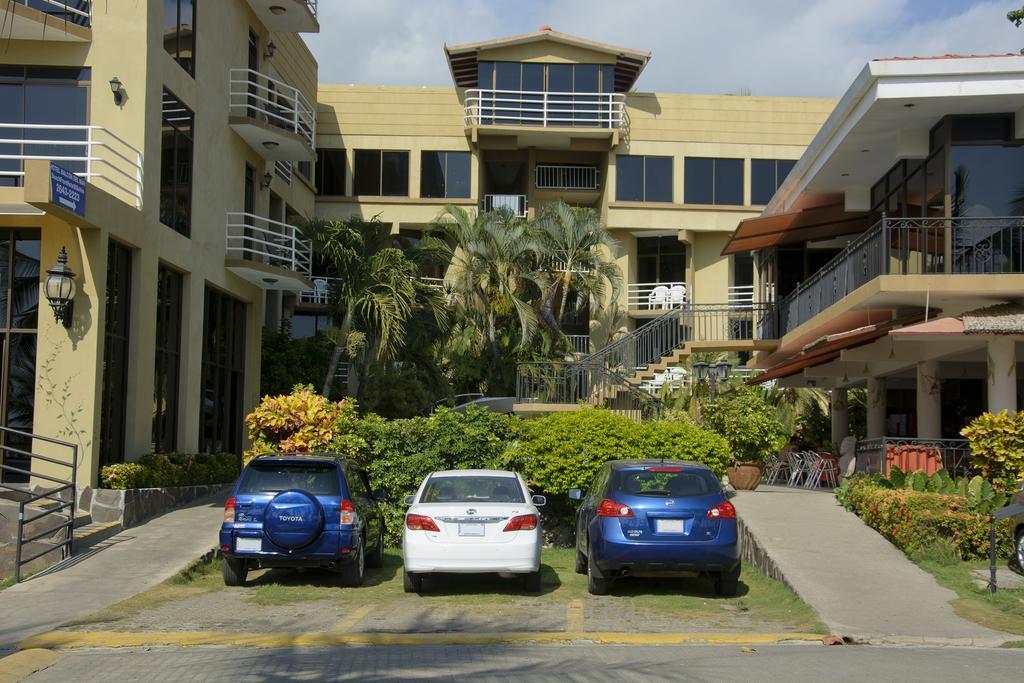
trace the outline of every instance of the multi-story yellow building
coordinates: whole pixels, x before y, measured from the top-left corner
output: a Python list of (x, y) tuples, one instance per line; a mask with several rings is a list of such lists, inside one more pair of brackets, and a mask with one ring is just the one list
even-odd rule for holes
[[(28, 452), (66, 459), (66, 450), (22, 432), (71, 442), (79, 448), (78, 483), (96, 484), (100, 465), (134, 459), (147, 452), (237, 451), (242, 449), (242, 418), (258, 397), (260, 340), (267, 291), (309, 289), (310, 245), (299, 238), (292, 218), (314, 212), (313, 175), (317, 64), (298, 33), (318, 31), (315, 0), (149, 0), (145, 2), (21, 0), (4, 3), (0, 65), (0, 418), (9, 431), (3, 433), (4, 482), (24, 480)], [(49, 310), (43, 284), (62, 251), (73, 274), (73, 297), (59, 318)], [(32, 471), (67, 476), (57, 465), (34, 457)], [(46, 294), (61, 295), (56, 276)]]

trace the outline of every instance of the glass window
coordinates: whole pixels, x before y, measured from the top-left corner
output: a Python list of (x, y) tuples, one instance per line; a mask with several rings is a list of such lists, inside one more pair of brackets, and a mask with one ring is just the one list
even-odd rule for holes
[(375, 196), (408, 196), (408, 151), (355, 150), (354, 191), (356, 195)]
[(101, 401), (101, 420), (99, 440), (99, 456), (101, 466), (125, 461), (125, 439), (127, 404), (131, 296), (132, 288), (132, 252), (130, 248), (110, 240), (108, 247), (106, 282), (102, 396)]
[(257, 461), (245, 468), (239, 483), (238, 494), (258, 494), (262, 493), (275, 494), (288, 490), (295, 489), (319, 496), (336, 497), (340, 495), (339, 478), (335, 464), (303, 463), (278, 463)]
[(639, 282), (646, 283), (675, 282), (685, 282), (686, 257), (685, 244), (681, 242), (674, 236), (637, 238), (637, 274)]
[(796, 162), (792, 160), (751, 159), (751, 204), (758, 205), (768, 204)]
[(672, 202), (672, 157), (654, 157), (630, 155), (616, 155), (616, 201)]
[(182, 274), (162, 265), (158, 267), (157, 288), (157, 303), (155, 353), (155, 370), (152, 439), (152, 452), (174, 452), (177, 447), (178, 407), (181, 348), (181, 326), (183, 279)]
[(346, 158), (345, 149), (318, 149), (316, 165), (316, 190), (318, 195), (341, 196), (345, 194), (345, 178)]
[(329, 315), (297, 312), (292, 317), (290, 323), (290, 338), (295, 339), (312, 337), (325, 331), (330, 325), (330, 320)]
[(743, 159), (687, 157), (684, 162), (684, 202), (690, 204), (729, 205), (743, 205)]
[(194, 114), (170, 92), (166, 88), (163, 92), (162, 117), (162, 136), (160, 190), (160, 219), (163, 224), (186, 236), (190, 235), (193, 164), (193, 136)]
[(633, 495), (660, 497), (681, 497), (706, 495), (720, 491), (718, 479), (708, 470), (686, 470), (668, 467), (656, 472), (650, 469), (638, 470), (621, 470), (616, 473), (615, 489)]
[(1024, 146), (998, 145), (953, 145), (952, 150), (952, 198), (953, 216), (1024, 216)]
[(194, 48), (195, 44), (194, 34), (196, 23), (196, 0), (164, 0), (163, 17), (163, 32), (165, 49), (189, 74), (194, 76), (195, 70)]
[(201, 395), (199, 448), (201, 452), (228, 452), (241, 454), (242, 442), (244, 372), (245, 364), (246, 307), (244, 303), (208, 286), (205, 297), (203, 351), (201, 374)]
[(466, 152), (439, 152), (423, 151), (421, 155), (421, 183), (420, 196), (427, 198), (468, 198), (470, 194), (470, 154)]
[(420, 502), (427, 503), (474, 503), (497, 502), (520, 503), (524, 502), (523, 492), (517, 478), (506, 476), (502, 477), (492, 476), (431, 476), (425, 487)]

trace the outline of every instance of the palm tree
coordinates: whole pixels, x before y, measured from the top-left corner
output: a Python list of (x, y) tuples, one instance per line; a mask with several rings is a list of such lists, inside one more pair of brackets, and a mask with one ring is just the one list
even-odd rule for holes
[(546, 206), (532, 226), (542, 254), (550, 255), (541, 264), (540, 276), (544, 292), (539, 309), (540, 323), (555, 333), (561, 334), (560, 320), (570, 305), (581, 311), (585, 308), (597, 315), (616, 306), (622, 283), (621, 270), (608, 258), (618, 245), (593, 209), (569, 206), (562, 201)]
[(354, 217), (338, 221), (309, 220), (303, 230), (314, 242), (316, 250), (332, 264), (338, 276), (330, 296), (331, 315), (341, 324), (327, 332), (335, 346), (321, 393), (328, 397), (342, 354), (347, 355), (351, 362), (349, 394), (357, 394), (371, 362), (394, 360), (404, 348), (410, 325), (424, 313), (440, 328), (447, 324), (447, 311), (443, 297), (438, 291), (420, 280), (418, 264), (399, 249), (391, 245), (390, 227), (375, 218), (369, 221)]

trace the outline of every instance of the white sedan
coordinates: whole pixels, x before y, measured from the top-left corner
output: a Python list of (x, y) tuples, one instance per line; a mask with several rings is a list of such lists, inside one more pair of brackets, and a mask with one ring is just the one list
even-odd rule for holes
[(436, 472), (426, 477), (415, 495), (405, 497), (408, 509), (403, 530), (404, 588), (406, 592), (422, 592), (424, 573), (483, 573), (522, 574), (526, 590), (537, 592), (541, 589), (540, 554), (542, 535), (538, 507), (545, 504), (544, 496), (532, 496), (524, 480), (517, 473), (501, 470), (464, 470)]

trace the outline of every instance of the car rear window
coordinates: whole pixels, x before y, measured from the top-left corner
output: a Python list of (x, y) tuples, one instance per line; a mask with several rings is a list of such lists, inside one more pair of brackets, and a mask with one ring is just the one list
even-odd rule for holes
[(714, 474), (707, 470), (689, 470), (666, 467), (664, 468), (653, 468), (622, 470), (617, 473), (616, 489), (631, 495), (674, 498), (705, 495), (720, 491), (720, 485)]
[(420, 502), (427, 503), (444, 503), (495, 502), (524, 503), (523, 493), (517, 479), (511, 477), (477, 476), (439, 477), (434, 475), (427, 483)]
[(336, 466), (332, 464), (278, 463), (255, 463), (248, 466), (242, 476), (239, 486), (238, 492), (242, 494), (277, 493), (287, 490), (300, 490), (317, 496), (340, 496), (340, 490)]

